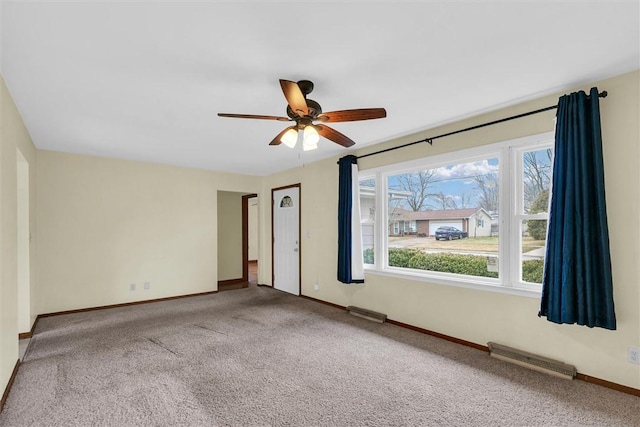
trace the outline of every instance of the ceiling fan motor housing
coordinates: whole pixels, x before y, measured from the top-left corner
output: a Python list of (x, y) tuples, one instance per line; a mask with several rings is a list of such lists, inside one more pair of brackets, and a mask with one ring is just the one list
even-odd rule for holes
[[(322, 109), (319, 103), (313, 100), (309, 99), (305, 99), (308, 109), (308, 117), (314, 119), (322, 113)], [(293, 111), (290, 106), (287, 106), (287, 115), (292, 119), (296, 120), (301, 117)]]
[(300, 89), (305, 96), (312, 92), (314, 88), (314, 83), (308, 80), (301, 80), (297, 82), (297, 83), (300, 88)]

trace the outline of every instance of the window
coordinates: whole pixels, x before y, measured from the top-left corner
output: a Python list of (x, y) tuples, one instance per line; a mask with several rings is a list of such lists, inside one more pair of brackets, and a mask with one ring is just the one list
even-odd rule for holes
[(438, 283), (509, 290), (518, 293), (522, 290), (539, 292), (542, 278), (553, 154), (553, 134), (545, 134), (412, 161), (359, 172), (363, 180), (376, 196), (366, 201), (379, 213), (367, 226), (374, 230), (367, 268), (369, 272), (406, 277)]
[(414, 234), (416, 231), (416, 222), (415, 220), (413, 221), (403, 221), (404, 233), (407, 234)]
[(288, 196), (284, 196), (281, 201), (280, 203), (280, 207), (282, 208), (289, 207), (293, 207), (293, 203), (291, 198)]

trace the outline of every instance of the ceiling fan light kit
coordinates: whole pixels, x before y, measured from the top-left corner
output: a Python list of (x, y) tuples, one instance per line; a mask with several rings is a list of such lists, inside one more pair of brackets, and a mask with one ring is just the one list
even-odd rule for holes
[[(278, 145), (282, 143), (293, 149), (301, 139), (303, 151), (317, 149), (320, 136), (324, 137), (344, 147), (350, 147), (356, 143), (351, 139), (323, 123), (369, 120), (386, 117), (386, 110), (382, 108), (354, 109), (323, 113), (320, 104), (313, 100), (307, 99), (307, 95), (312, 91), (314, 86), (310, 80), (303, 80), (296, 82), (280, 79), (280, 85), (288, 104), (286, 111), (288, 117), (278, 116), (256, 115), (224, 113), (217, 113), (220, 117), (243, 118), (284, 121), (292, 121), (296, 124), (281, 131), (268, 145)], [(323, 124), (316, 124), (317, 120)]]
[(310, 150), (317, 149), (319, 140), (320, 139), (319, 135), (317, 131), (313, 125), (308, 125), (304, 128), (303, 137), (303, 148), (305, 152)]
[(289, 128), (280, 139), (282, 143), (291, 148), (293, 148), (296, 146), (299, 135), (299, 132), (293, 128)]

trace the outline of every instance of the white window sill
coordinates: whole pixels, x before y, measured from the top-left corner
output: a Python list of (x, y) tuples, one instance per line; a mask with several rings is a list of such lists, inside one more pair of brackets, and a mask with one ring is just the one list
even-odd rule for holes
[(488, 281), (482, 280), (482, 278), (469, 278), (463, 277), (459, 278), (447, 277), (416, 272), (410, 270), (398, 269), (387, 269), (381, 270), (366, 266), (365, 269), (365, 274), (369, 274), (430, 283), (441, 285), (460, 287), (470, 289), (500, 293), (538, 299), (541, 297), (541, 289), (532, 289), (511, 287), (502, 285), (496, 280), (495, 283)]

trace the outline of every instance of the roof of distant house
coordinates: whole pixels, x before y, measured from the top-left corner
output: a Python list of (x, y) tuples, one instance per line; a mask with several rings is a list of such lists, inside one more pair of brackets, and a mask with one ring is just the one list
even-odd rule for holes
[(471, 217), (479, 211), (481, 211), (490, 216), (487, 211), (480, 207), (475, 208), (461, 209), (433, 210), (419, 211), (410, 211), (400, 208), (393, 210), (392, 219), (397, 220), (411, 221), (416, 220), (431, 220), (454, 219), (465, 219)]

